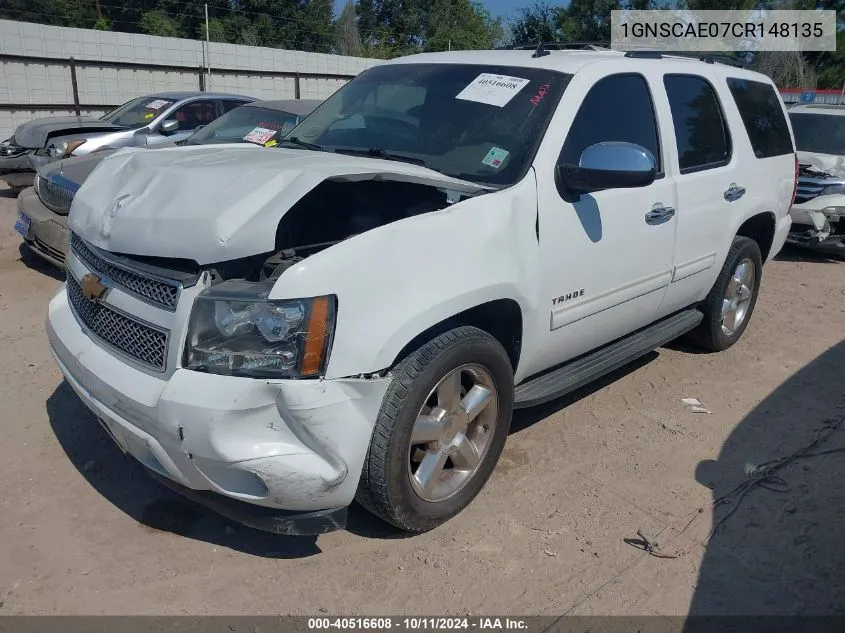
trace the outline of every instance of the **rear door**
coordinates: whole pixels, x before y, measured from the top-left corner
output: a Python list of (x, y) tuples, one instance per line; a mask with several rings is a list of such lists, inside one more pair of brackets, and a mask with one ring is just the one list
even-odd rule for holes
[(712, 286), (721, 264), (718, 259), (726, 238), (725, 234), (731, 225), (732, 205), (743, 204), (740, 189), (745, 183), (742, 166), (736, 151), (721, 99), (715, 85), (718, 79), (705, 68), (697, 68), (695, 73), (665, 73), (662, 79), (673, 123), (671, 161), (678, 187), (677, 236), (672, 281), (661, 309), (661, 314), (668, 314), (702, 299)]

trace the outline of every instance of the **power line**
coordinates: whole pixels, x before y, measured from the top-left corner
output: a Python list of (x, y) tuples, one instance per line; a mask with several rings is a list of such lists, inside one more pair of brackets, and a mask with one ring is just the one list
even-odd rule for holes
[[(298, 17), (275, 17), (269, 14), (241, 9), (231, 8), (227, 10), (233, 15), (238, 14), (257, 16), (270, 19), (273, 23), (285, 22), (290, 23), (292, 30), (311, 35), (323, 36), (330, 35), (324, 31), (303, 28), (308, 22)], [(15, 13), (54, 19), (61, 18), (78, 21), (81, 16), (68, 13), (47, 13), (20, 9), (16, 9)], [(104, 16), (111, 24), (120, 24), (140, 28), (141, 22), (121, 19), (114, 19)], [(181, 14), (172, 13), (161, 9), (153, 9), (149, 12), (155, 12), (171, 18), (181, 19), (189, 13)], [(417, 35), (390, 31), (389, 35), (395, 38), (402, 38), (411, 39), (419, 36)], [(363, 29), (359, 28), (359, 33), (380, 36), (386, 34), (378, 29)], [(101, 3), (100, 8), (114, 9), (122, 11), (126, 10), (125, 6), (105, 4)], [(170, 0), (171, 3), (194, 7), (191, 3), (174, 0)], [(333, 27), (333, 23), (320, 23), (320, 26)], [(53, 24), (46, 24), (52, 26), (61, 26)], [(88, 27), (73, 27), (77, 28), (90, 28)], [(317, 24), (311, 21), (312, 25)], [(7, 14), (12, 12), (7, 10)]]

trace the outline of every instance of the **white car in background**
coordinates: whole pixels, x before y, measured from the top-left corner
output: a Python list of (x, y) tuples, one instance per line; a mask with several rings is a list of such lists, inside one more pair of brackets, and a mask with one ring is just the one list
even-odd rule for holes
[(792, 124), (799, 161), (799, 175), (797, 195), (791, 210), (793, 226), (787, 242), (829, 254), (845, 256), (845, 105), (810, 104), (797, 106), (788, 110)]

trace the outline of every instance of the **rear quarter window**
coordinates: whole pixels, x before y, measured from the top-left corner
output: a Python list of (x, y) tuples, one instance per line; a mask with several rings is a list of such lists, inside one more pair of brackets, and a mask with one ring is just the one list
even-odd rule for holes
[(788, 127), (780, 100), (773, 87), (766, 83), (736, 78), (728, 78), (727, 83), (738, 109), (756, 157), (760, 159), (793, 153), (794, 150)]

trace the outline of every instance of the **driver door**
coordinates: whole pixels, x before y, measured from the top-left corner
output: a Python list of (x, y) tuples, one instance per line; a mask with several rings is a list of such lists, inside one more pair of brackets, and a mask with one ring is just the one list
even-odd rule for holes
[(657, 163), (657, 178), (648, 186), (603, 190), (572, 196), (561, 188), (552, 165), (537, 171), (539, 206), (539, 238), (543, 272), (540, 311), (547, 339), (542, 352), (545, 367), (556, 365), (621, 337), (656, 320), (672, 274), (677, 219), (674, 213), (677, 195), (673, 176), (666, 176), (661, 138), (667, 139), (654, 105), (666, 101), (659, 84), (641, 74), (627, 73), (608, 76), (587, 67), (576, 75), (564, 94), (561, 110), (578, 107), (570, 123), (553, 126), (562, 132), (558, 162), (578, 165), (583, 150), (599, 142), (616, 141), (632, 143), (651, 151)]

